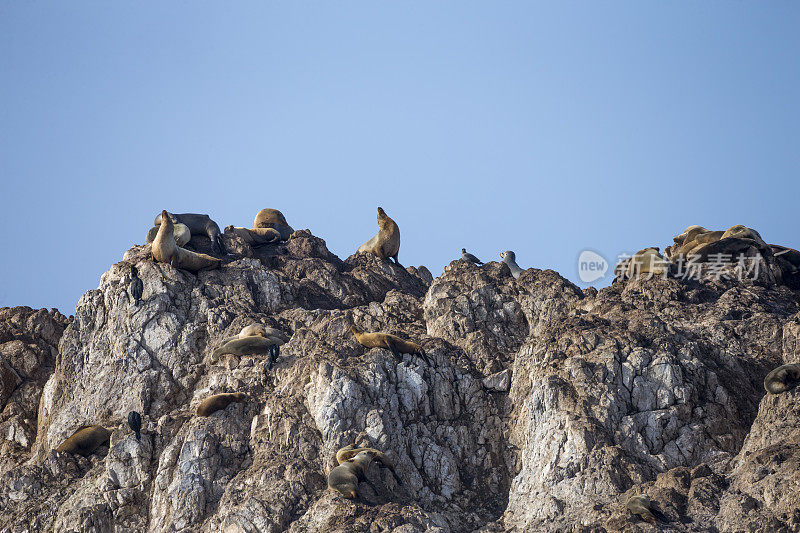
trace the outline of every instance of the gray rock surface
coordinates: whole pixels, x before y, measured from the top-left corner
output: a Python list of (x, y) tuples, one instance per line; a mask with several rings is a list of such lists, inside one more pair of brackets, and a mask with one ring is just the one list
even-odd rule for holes
[[(621, 281), (599, 291), (582, 291), (553, 271), (529, 269), (515, 280), (505, 264), (492, 262), (479, 269), (455, 260), (436, 279), (423, 267), (405, 269), (363, 253), (340, 261), (309, 231), (296, 231), (286, 243), (251, 247), (235, 235), (223, 235), (230, 254), (221, 269), (196, 275), (150, 260), (149, 245), (132, 247), (79, 302), (72, 321), (53, 311), (0, 308), (0, 531), (281, 531), (450, 532), (473, 531), (792, 531), (800, 530), (800, 429), (799, 390), (766, 397), (761, 380), (775, 365), (800, 361), (800, 294), (772, 275), (754, 281), (654, 279)], [(385, 452), (395, 465), (402, 486), (385, 470), (372, 466), (355, 502), (327, 489), (326, 477), (335, 464), (336, 449), (357, 439)], [(213, 365), (208, 356), (219, 342), (254, 321), (279, 329), (291, 338), (270, 370), (265, 356), (224, 355)], [(429, 358), (361, 347), (348, 331), (354, 322), (371, 331), (389, 332), (422, 344)], [(86, 458), (53, 451), (78, 425), (101, 424), (113, 431), (110, 442)], [(243, 391), (251, 398), (203, 418), (194, 415), (198, 403), (213, 393)], [(652, 526), (630, 515), (623, 506), (630, 496), (644, 493), (657, 505), (662, 521)], [(126, 291), (131, 263), (145, 284), (142, 304), (134, 306)], [(142, 438), (137, 442), (125, 419), (132, 409), (143, 414)]]

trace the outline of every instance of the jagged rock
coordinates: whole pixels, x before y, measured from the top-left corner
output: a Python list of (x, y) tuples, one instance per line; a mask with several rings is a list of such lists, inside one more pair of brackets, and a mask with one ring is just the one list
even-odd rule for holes
[(486, 389), (497, 392), (508, 392), (511, 381), (511, 372), (509, 368), (486, 377), (482, 380), (482, 384)]
[(39, 401), (44, 385), (54, 369), (59, 340), (69, 320), (56, 310), (33, 310), (27, 307), (0, 308), (0, 475), (26, 458), (36, 437), (36, 424)]
[[(787, 263), (760, 280), (636, 278), (603, 289), (582, 291), (553, 271), (528, 269), (515, 280), (505, 264), (492, 262), (480, 267), (454, 260), (436, 280), (425, 267), (404, 268), (364, 253), (341, 260), (329, 252), (323, 240), (302, 229), (284, 243), (251, 246), (234, 235), (222, 236), (230, 253), (219, 270), (193, 274), (151, 261), (149, 245), (132, 247), (79, 302), (72, 322), (56, 312), (0, 309), (0, 360), (20, 376), (17, 385), (6, 370), (5, 390), (13, 389), (0, 414), (3, 443), (0, 456), (0, 531), (394, 531), (657, 531), (626, 510), (625, 501), (644, 493), (674, 531), (793, 531), (800, 528), (800, 490), (795, 481), (800, 462), (799, 389), (765, 397), (762, 378), (777, 365), (800, 360), (800, 295), (782, 277)], [(382, 450), (395, 464), (402, 486), (386, 471), (374, 465), (359, 487), (360, 500), (351, 501), (325, 487), (338, 448), (355, 440)], [(256, 321), (290, 336), (271, 370), (264, 356), (223, 355), (213, 365), (207, 357), (220, 341)], [(112, 431), (110, 442), (88, 458), (51, 451), (80, 424), (100, 423)], [(421, 344), (429, 358), (361, 347), (348, 330), (356, 322), (369, 331), (386, 331)], [(197, 404), (212, 393), (243, 391), (251, 398), (201, 419), (193, 415)], [(136, 265), (145, 288), (141, 304), (135, 307), (127, 292), (131, 263)], [(126, 422), (131, 409), (143, 414), (142, 437), (138, 442)], [(197, 251), (210, 244), (198, 238)]]

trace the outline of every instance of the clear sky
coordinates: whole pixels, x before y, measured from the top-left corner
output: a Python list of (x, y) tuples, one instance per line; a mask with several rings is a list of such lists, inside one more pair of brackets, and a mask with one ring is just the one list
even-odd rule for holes
[(281, 209), (295, 229), (308, 228), (344, 259), (377, 231), (375, 208), (380, 204), (402, 229), (401, 263), (428, 266), (435, 276), (465, 247), (483, 260), (498, 260), (499, 251), (514, 249), (521, 267), (551, 268), (578, 282), (576, 260), (583, 248), (598, 250), (613, 264), (618, 253), (671, 244), (671, 237), (693, 223), (719, 230), (740, 223), (756, 228), (767, 241), (800, 248), (797, 217), (800, 188), (800, 3), (787, 1), (619, 2), (112, 2), (4, 0), (0, 7), (0, 306), (56, 307), (70, 315), (83, 292), (98, 287), (100, 275), (134, 243), (141, 243), (159, 210), (208, 213), (219, 223), (251, 227), (255, 213), (266, 206)]

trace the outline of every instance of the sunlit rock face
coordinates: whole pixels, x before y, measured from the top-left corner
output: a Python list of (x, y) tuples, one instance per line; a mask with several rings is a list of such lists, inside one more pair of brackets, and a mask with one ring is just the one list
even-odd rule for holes
[[(800, 431), (799, 390), (765, 396), (763, 377), (779, 364), (800, 361), (800, 295), (782, 274), (753, 279), (677, 279), (671, 276), (621, 280), (599, 291), (582, 291), (554, 271), (527, 269), (515, 280), (505, 263), (491, 262), (482, 267), (455, 260), (435, 279), (424, 266), (404, 268), (363, 253), (341, 260), (328, 251), (324, 241), (303, 229), (284, 243), (253, 247), (234, 234), (223, 235), (229, 254), (220, 269), (195, 275), (151, 260), (149, 246), (134, 246), (82, 297), (71, 320), (54, 311), (15, 308), (0, 311), (0, 531), (325, 531), (656, 531), (667, 526), (676, 531), (794, 531), (800, 529)], [(355, 442), (382, 450), (391, 461), (401, 482), (375, 463), (358, 487), (359, 500), (350, 500), (326, 487), (337, 449)], [(268, 355), (224, 355), (212, 364), (209, 354), (222, 341), (257, 321), (290, 337), (271, 368)], [(82, 424), (102, 424), (112, 432), (110, 440), (86, 457), (53, 451)], [(349, 331), (352, 324), (366, 331), (391, 333), (422, 345), (426, 356), (362, 348)], [(195, 416), (197, 405), (210, 394), (243, 391), (249, 398), (205, 417)], [(627, 499), (637, 494), (648, 494), (662, 523), (647, 524), (624, 509)], [(127, 292), (132, 264), (145, 284), (138, 307)], [(129, 411), (142, 414), (141, 440), (126, 424)]]

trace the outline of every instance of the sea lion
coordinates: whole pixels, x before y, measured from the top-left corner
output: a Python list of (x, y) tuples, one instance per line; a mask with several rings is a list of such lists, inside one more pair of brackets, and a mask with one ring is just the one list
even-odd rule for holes
[(283, 333), (282, 331), (275, 328), (267, 327), (262, 324), (255, 323), (244, 327), (238, 335), (238, 338), (242, 338), (250, 336), (258, 336), (266, 338), (273, 338), (283, 344), (284, 344), (290, 340), (288, 336)]
[(382, 259), (392, 258), (397, 265), (400, 265), (398, 258), (400, 243), (400, 235), (399, 228), (395, 222), (387, 215), (381, 207), (377, 207), (377, 217), (379, 228), (378, 234), (363, 244), (358, 248), (357, 252), (368, 252), (373, 254)]
[(254, 229), (271, 228), (279, 232), (280, 236), (280, 240), (287, 240), (294, 231), (290, 225), (289, 226), (284, 216), (279, 210), (268, 208), (259, 211), (254, 220)]
[(137, 442), (140, 439), (140, 432), (142, 425), (142, 419), (140, 414), (135, 411), (131, 411), (128, 415), (128, 423), (130, 427), (134, 431)]
[(205, 417), (209, 416), (215, 412), (224, 409), (232, 403), (240, 403), (245, 401), (248, 399), (246, 394), (242, 392), (236, 392), (232, 393), (221, 393), (210, 396), (202, 401), (197, 408), (197, 416)]
[(174, 224), (166, 211), (162, 211), (163, 221), (159, 226), (159, 230), (152, 244), (152, 253), (155, 260), (161, 262), (168, 263), (177, 268), (182, 268), (194, 272), (220, 267), (221, 260), (211, 256), (190, 251), (176, 245), (174, 239)]
[(776, 368), (767, 374), (764, 380), (764, 387), (766, 391), (772, 394), (779, 394), (792, 389), (800, 383), (800, 364), (786, 364)]
[(212, 353), (211, 360), (212, 364), (216, 363), (221, 355), (230, 354), (241, 356), (245, 355), (268, 354), (267, 369), (271, 369), (280, 352), (280, 346), (289, 341), (289, 337), (279, 330), (258, 324), (254, 324), (244, 327), (237, 336), (225, 338)]
[[(221, 238), (221, 233), (219, 227), (208, 215), (190, 213), (178, 214), (168, 213), (174, 223), (180, 223), (185, 225), (189, 229), (191, 234), (198, 235), (205, 233), (211, 241), (212, 248), (218, 255), (225, 255), (226, 251)], [(164, 216), (164, 210), (162, 214), (158, 215), (154, 222), (154, 226), (159, 226)]]
[(759, 248), (768, 248), (768, 245), (763, 240), (758, 232), (751, 228), (739, 224), (731, 227), (726, 230), (721, 237), (721, 239), (732, 238), (747, 239), (755, 241)]
[[(185, 224), (177, 223), (174, 226), (175, 241), (177, 245), (183, 247), (191, 240), (191, 233), (188, 227)], [(146, 241), (151, 244), (156, 237), (159, 227), (158, 225), (155, 225), (147, 232)]]
[(516, 262), (515, 252), (511, 251), (505, 251), (500, 253), (500, 256), (503, 262), (506, 263), (511, 271), (512, 276), (516, 279), (518, 279), (523, 271)]
[(138, 271), (135, 266), (131, 265), (131, 281), (129, 287), (129, 293), (131, 297), (134, 301), (134, 305), (138, 306), (141, 300), (143, 293), (143, 284), (142, 280), (138, 276)]
[(229, 225), (225, 229), (225, 234), (234, 234), (239, 236), (247, 243), (252, 246), (256, 246), (264, 244), (271, 244), (281, 240), (281, 234), (277, 229), (271, 228), (259, 228), (251, 229)]
[(482, 265), (485, 264), (476, 257), (472, 254), (468, 253), (465, 248), (462, 248), (461, 260), (478, 265)]
[(628, 263), (627, 268), (624, 274), (624, 278), (631, 279), (644, 275), (648, 275), (648, 278), (658, 275), (664, 276), (668, 271), (668, 265), (659, 252), (659, 248), (655, 247), (649, 247), (636, 252)]
[(633, 514), (639, 516), (641, 519), (651, 523), (655, 523), (655, 517), (652, 511), (652, 505), (649, 498), (643, 494), (642, 495), (634, 496), (629, 499), (626, 504), (626, 509)]
[(64, 452), (72, 454), (79, 454), (84, 456), (88, 456), (100, 446), (108, 442), (112, 433), (100, 425), (82, 425), (68, 438), (59, 445), (56, 449), (57, 452)]
[(666, 248), (665, 253), (666, 257), (672, 262), (677, 262), (682, 258), (687, 259), (694, 256), (697, 256), (705, 245), (719, 241), (725, 232), (721, 231), (710, 231), (703, 227), (698, 225), (693, 225), (686, 228), (682, 234), (678, 235), (673, 238), (675, 244)]
[(431, 362), (421, 346), (415, 343), (407, 341), (391, 334), (381, 333), (365, 333), (353, 325), (350, 329), (358, 343), (367, 348), (381, 348), (390, 350), (397, 359), (401, 360), (400, 354), (404, 353), (422, 356), (426, 361)]
[(402, 484), (391, 463), (382, 452), (370, 448), (366, 449), (361, 449), (356, 453), (348, 458), (332, 469), (328, 476), (328, 487), (341, 493), (347, 498), (354, 499), (358, 497), (358, 485), (360, 481), (365, 481), (372, 486), (376, 493), (378, 492), (366, 476), (366, 473), (373, 460), (377, 460), (385, 466), (389, 468), (399, 485), (403, 485)]

